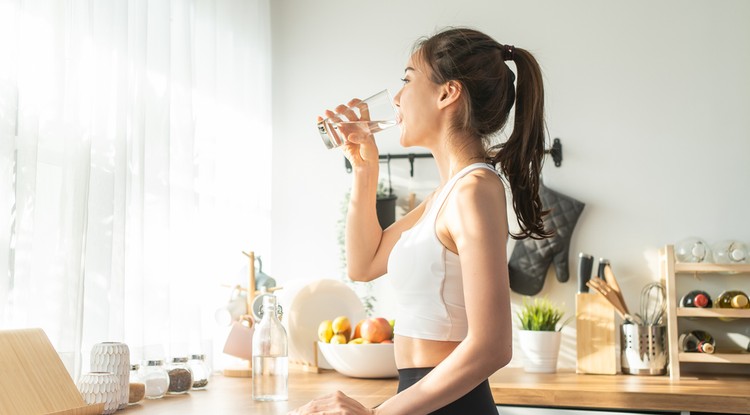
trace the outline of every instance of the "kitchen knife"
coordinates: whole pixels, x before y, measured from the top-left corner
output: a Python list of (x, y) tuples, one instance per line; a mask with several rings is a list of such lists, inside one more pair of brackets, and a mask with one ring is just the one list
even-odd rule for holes
[(610, 261), (609, 260), (604, 258), (600, 258), (599, 261), (597, 273), (597, 277), (603, 280), (605, 280), (605, 268), (610, 265)]
[(590, 280), (593, 267), (593, 256), (581, 252), (579, 253), (578, 276), (578, 293), (589, 293), (589, 288), (586, 283)]

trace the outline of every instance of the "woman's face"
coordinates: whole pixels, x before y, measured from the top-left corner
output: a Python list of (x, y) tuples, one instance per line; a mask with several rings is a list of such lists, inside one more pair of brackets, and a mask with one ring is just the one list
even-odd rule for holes
[(438, 136), (439, 123), (437, 118), (439, 114), (438, 105), (439, 86), (429, 79), (428, 70), (421, 62), (418, 54), (414, 54), (408, 61), (403, 78), (404, 85), (394, 97), (394, 103), (399, 109), (401, 133), (401, 145), (405, 147), (418, 146), (430, 148)]

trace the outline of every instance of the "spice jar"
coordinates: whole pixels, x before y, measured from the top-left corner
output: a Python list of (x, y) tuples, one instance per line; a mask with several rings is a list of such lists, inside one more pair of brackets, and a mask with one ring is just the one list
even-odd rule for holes
[(174, 357), (168, 368), (168, 373), (170, 382), (168, 392), (170, 394), (182, 394), (186, 393), (191, 389), (193, 381), (192, 373), (187, 363), (189, 359), (186, 357)]
[(142, 400), (145, 396), (145, 384), (141, 381), (139, 373), (140, 365), (138, 364), (133, 364), (130, 369), (129, 378), (129, 395), (128, 404), (132, 405)]
[(140, 378), (145, 386), (145, 397), (148, 399), (158, 399), (163, 397), (166, 393), (169, 387), (170, 379), (165, 366), (163, 360), (148, 360), (145, 366), (141, 368)]
[(201, 354), (193, 354), (188, 362), (188, 365), (193, 375), (192, 382), (192, 389), (197, 390), (207, 389), (206, 388), (209, 382), (210, 372), (207, 364), (205, 360), (205, 355)]

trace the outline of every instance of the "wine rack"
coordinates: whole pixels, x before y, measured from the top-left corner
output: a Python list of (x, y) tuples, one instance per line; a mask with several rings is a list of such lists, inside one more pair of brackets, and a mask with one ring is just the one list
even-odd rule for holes
[(750, 279), (750, 264), (679, 263), (675, 261), (674, 246), (668, 245), (660, 249), (660, 259), (659, 270), (662, 282), (666, 289), (667, 299), (667, 315), (669, 358), (669, 370), (671, 379), (675, 380), (680, 378), (681, 372), (680, 363), (717, 364), (750, 364), (750, 353), (738, 350), (734, 351), (725, 351), (718, 343), (716, 353), (712, 354), (682, 352), (679, 342), (680, 328), (686, 319), (747, 319), (750, 323), (750, 309), (687, 308), (678, 307), (682, 293), (677, 291), (677, 279), (690, 277), (707, 278), (716, 278), (724, 276), (737, 274)]

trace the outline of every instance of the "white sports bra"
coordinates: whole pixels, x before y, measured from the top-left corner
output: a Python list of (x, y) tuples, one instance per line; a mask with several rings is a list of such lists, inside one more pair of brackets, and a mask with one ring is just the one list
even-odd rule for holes
[(468, 327), (462, 281), (462, 274), (458, 255), (445, 248), (438, 238), (435, 227), (438, 213), (457, 181), (473, 170), (484, 168), (496, 172), (491, 166), (483, 163), (476, 163), (465, 167), (450, 179), (434, 200), (429, 209), (413, 227), (403, 233), (393, 248), (388, 260), (388, 272), (396, 295), (395, 334), (421, 339), (448, 341), (461, 341), (467, 336)]

